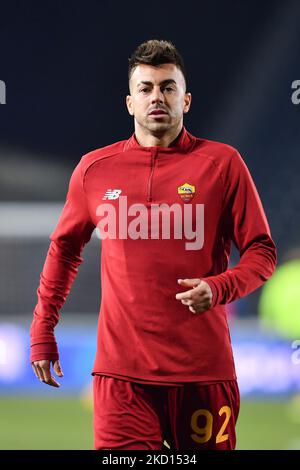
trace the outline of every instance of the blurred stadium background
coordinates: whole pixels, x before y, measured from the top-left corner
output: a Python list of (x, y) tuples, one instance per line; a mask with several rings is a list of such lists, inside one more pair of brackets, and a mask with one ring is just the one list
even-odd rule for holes
[[(150, 38), (165, 38), (174, 42), (184, 57), (190, 80), (188, 86), (193, 95), (192, 109), (185, 122), (188, 129), (196, 135), (229, 143), (239, 149), (251, 171), (262, 199), (279, 252), (279, 270), (266, 287), (241, 300), (229, 305), (228, 312), (242, 401), (238, 427), (238, 449), (300, 449), (300, 275), (299, 160), (300, 136), (299, 128), (300, 106), (292, 103), (292, 81), (299, 79), (300, 33), (300, 4), (296, 1), (216, 1), (184, 2), (184, 6), (175, 4), (148, 5), (147, 10), (137, 2), (94, 2), (8, 2), (1, 4), (0, 21), (1, 62), (0, 77), (6, 84), (7, 103), (0, 108), (0, 449), (92, 449), (91, 370), (95, 352), (97, 317), (100, 304), (99, 291), (100, 242), (95, 234), (85, 250), (83, 263), (70, 295), (63, 309), (57, 335), (64, 375), (58, 391), (36, 381), (29, 363), (29, 328), (40, 274), (49, 243), (49, 235), (56, 223), (65, 197), (70, 173), (82, 155), (93, 149), (127, 137), (133, 132), (132, 123), (127, 116), (124, 99), (127, 92), (127, 58), (139, 43)], [(234, 265), (239, 259), (235, 250), (230, 261)]]

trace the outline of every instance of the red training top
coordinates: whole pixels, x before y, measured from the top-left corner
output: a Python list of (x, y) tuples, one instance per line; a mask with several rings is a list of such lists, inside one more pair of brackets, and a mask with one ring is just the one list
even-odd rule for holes
[[(44, 359), (58, 359), (58, 351), (53, 330), (59, 319), (59, 312), (70, 290), (80, 264), (82, 248), (89, 240), (95, 227), (100, 227), (103, 238), (108, 230), (110, 235), (102, 240), (102, 299), (99, 319), (98, 346), (93, 372), (137, 382), (165, 384), (218, 380), (228, 380), (236, 378), (225, 308), (225, 304), (248, 294), (264, 283), (273, 273), (276, 262), (276, 250), (261, 202), (249, 172), (238, 151), (228, 145), (194, 137), (184, 127), (170, 147), (141, 147), (133, 134), (131, 138), (91, 152), (83, 157), (71, 177), (67, 199), (58, 223), (50, 237), (51, 242), (40, 280), (38, 299), (31, 328), (31, 362)], [(200, 314), (194, 314), (174, 296), (185, 289), (177, 285), (178, 278), (201, 278), (209, 284), (213, 293), (213, 303), (209, 310)], [(232, 269), (227, 269), (232, 239), (240, 252), (240, 262)], [(195, 243), (188, 228), (191, 214), (193, 224)], [(160, 211), (162, 215), (159, 222), (151, 216)]]

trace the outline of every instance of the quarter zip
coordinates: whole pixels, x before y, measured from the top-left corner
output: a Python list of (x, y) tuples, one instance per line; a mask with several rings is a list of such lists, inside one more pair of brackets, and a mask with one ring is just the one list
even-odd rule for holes
[(152, 200), (152, 184), (154, 171), (156, 159), (158, 154), (158, 149), (156, 148), (152, 150), (151, 151), (151, 159), (150, 174), (148, 179), (147, 192), (147, 202), (151, 202)]

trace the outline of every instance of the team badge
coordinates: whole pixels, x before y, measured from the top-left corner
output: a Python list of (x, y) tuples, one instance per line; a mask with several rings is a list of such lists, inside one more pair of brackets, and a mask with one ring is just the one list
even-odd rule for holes
[(193, 198), (195, 194), (196, 191), (195, 186), (186, 183), (178, 187), (178, 195), (180, 196), (184, 203), (186, 203), (190, 202)]

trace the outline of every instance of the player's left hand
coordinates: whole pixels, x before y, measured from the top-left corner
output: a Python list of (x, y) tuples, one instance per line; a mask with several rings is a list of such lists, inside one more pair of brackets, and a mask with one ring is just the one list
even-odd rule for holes
[(190, 311), (196, 314), (204, 312), (209, 309), (212, 303), (212, 299), (213, 295), (210, 286), (206, 282), (199, 279), (178, 279), (178, 284), (184, 287), (190, 288), (189, 290), (176, 294), (176, 299), (181, 301), (183, 304), (188, 306)]

